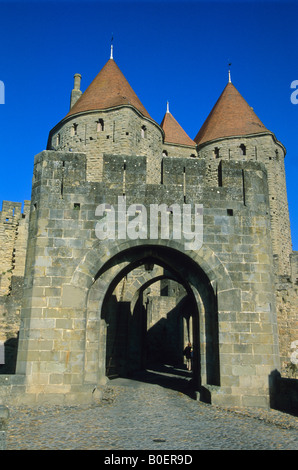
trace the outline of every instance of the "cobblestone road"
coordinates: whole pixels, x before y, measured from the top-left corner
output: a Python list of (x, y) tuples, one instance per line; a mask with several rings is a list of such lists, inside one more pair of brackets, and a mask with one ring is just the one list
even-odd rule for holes
[(102, 403), (85, 406), (45, 406), (32, 409), (24, 407), (10, 409), (10, 417), (7, 435), (7, 450), (119, 450), (169, 450), (173, 451), (192, 450), (298, 450), (298, 418), (278, 411), (253, 410), (229, 410), (198, 402), (181, 392), (155, 384), (116, 378), (107, 389)]

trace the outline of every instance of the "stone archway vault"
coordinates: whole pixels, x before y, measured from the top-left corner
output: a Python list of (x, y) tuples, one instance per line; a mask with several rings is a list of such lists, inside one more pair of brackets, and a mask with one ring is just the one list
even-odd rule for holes
[[(161, 274), (163, 270), (160, 266), (146, 263), (142, 266), (132, 270), (124, 276), (115, 289), (116, 282), (112, 282), (110, 288), (107, 292), (103, 303), (101, 317), (105, 319), (106, 329), (106, 343), (103, 348), (106, 352), (106, 375), (111, 379), (119, 376), (130, 377), (148, 369), (164, 369), (165, 365), (169, 367), (179, 368), (183, 367), (183, 349), (192, 336), (192, 316), (198, 315), (194, 300), (190, 302), (189, 296), (174, 275), (167, 273)], [(180, 286), (178, 295), (170, 296), (164, 291), (162, 295), (160, 281), (173, 281)]]
[(202, 249), (197, 253), (185, 254), (176, 243), (164, 245), (147, 244), (143, 245), (124, 243), (121, 250), (117, 247), (109, 246), (106, 250), (105, 256), (98, 257), (95, 248), (85, 257), (84, 262), (79, 265), (73, 277), (71, 284), (63, 287), (69, 298), (74, 298), (71, 293), (75, 294), (76, 302), (81, 298), (81, 305), (85, 304), (86, 314), (86, 323), (84, 371), (84, 382), (96, 384), (104, 383), (106, 379), (104, 370), (106, 327), (102, 312), (102, 307), (104, 299), (112, 285), (116, 284), (125, 274), (148, 259), (154, 258), (155, 262), (171, 270), (180, 281), (195, 298), (200, 314), (198, 320), (198, 326), (200, 350), (200, 384), (219, 385), (221, 381), (220, 372), (219, 344), (218, 335), (219, 328), (218, 321), (218, 304), (226, 303), (230, 293), (235, 290), (227, 273), (223, 266), (210, 250)]

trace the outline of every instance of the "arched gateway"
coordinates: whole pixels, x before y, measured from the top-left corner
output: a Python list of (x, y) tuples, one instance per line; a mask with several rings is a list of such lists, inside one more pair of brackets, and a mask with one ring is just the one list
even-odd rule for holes
[[(89, 376), (94, 378), (94, 370), (97, 375), (96, 379), (98, 383), (110, 373), (107, 369), (107, 360), (112, 358), (108, 350), (110, 346), (107, 333), (111, 322), (115, 321), (115, 317), (118, 313), (117, 304), (109, 305), (109, 301), (114, 290), (121, 280), (136, 268), (150, 266), (158, 266), (170, 273), (171, 278), (183, 286), (189, 300), (184, 307), (192, 310), (180, 311), (180, 317), (187, 319), (191, 318), (193, 327), (192, 340), (194, 344), (194, 364), (195, 386), (198, 391), (203, 383), (213, 385), (220, 385), (218, 329), (218, 315), (217, 300), (221, 295), (221, 284), (230, 285), (229, 279), (225, 281), (221, 279), (222, 274), (228, 277), (219, 263), (214, 272), (198, 254), (193, 256), (184, 254), (174, 242), (164, 245), (149, 244), (136, 246), (130, 242), (131, 247), (125, 247), (120, 251), (115, 253), (96, 273), (93, 284), (87, 295), (86, 354), (94, 348), (97, 352), (93, 357), (93, 361), (87, 359), (85, 365), (86, 380)], [(137, 313), (129, 306), (128, 313), (129, 319), (121, 310), (122, 318), (122, 342), (114, 330), (113, 335), (121, 354), (122, 364), (118, 373), (126, 375), (134, 371), (145, 367), (146, 359), (150, 363), (150, 357), (146, 357), (146, 312), (142, 310)], [(132, 282), (133, 290), (140, 294), (143, 280), (145, 289), (151, 283), (139, 275), (135, 286)], [(176, 344), (168, 354), (167, 361), (177, 360), (177, 349), (180, 345), (180, 352), (182, 356), (183, 344)], [(149, 355), (159, 354), (159, 350), (155, 351), (152, 345)], [(163, 311), (155, 320), (155, 326), (163, 317)], [(198, 261), (208, 269), (209, 277), (201, 267)], [(97, 339), (97, 347), (93, 342), (88, 340), (89, 336)], [(144, 316), (134, 321), (133, 314)], [(177, 321), (174, 328), (178, 329), (182, 322)], [(166, 355), (167, 344), (160, 353)], [(172, 332), (175, 339), (180, 331)], [(163, 341), (170, 341), (165, 336)], [(231, 289), (231, 293), (235, 294), (235, 290)], [(136, 335), (129, 338), (129, 334)], [(151, 282), (156, 282), (154, 277)]]
[[(269, 375), (279, 367), (279, 345), (275, 299), (275, 269), (288, 270), (289, 255), (288, 219), (280, 155), (284, 150), (273, 134), (258, 122), (251, 109), (230, 82), (194, 143), (168, 111), (160, 125), (151, 118), (111, 58), (82, 95), (76, 75), (70, 111), (50, 132), (47, 149), (35, 157), (16, 374), (8, 379), (0, 393), (5, 399), (29, 402), (89, 402), (95, 389), (102, 386), (114, 375), (129, 375), (162, 357), (165, 362), (181, 363), (184, 343), (190, 339), (194, 345), (194, 385), (199, 397), (212, 403), (242, 406), (269, 406)], [(282, 243), (278, 243), (279, 228), (284, 226)], [(239, 148), (244, 145), (246, 150), (239, 160)], [(224, 120), (218, 123), (217, 115), (224, 115)], [(275, 194), (275, 185), (281, 190)]]

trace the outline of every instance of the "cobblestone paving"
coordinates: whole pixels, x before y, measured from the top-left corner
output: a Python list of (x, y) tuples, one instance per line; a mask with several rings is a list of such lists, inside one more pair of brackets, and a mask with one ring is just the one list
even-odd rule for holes
[(111, 386), (107, 388), (101, 403), (81, 406), (41, 406), (37, 408), (19, 407), (10, 409), (10, 418), (7, 436), (7, 450), (165, 450), (251, 450), (298, 450), (298, 418), (275, 410), (228, 409), (217, 407), (199, 402), (180, 392), (154, 384), (126, 380), (110, 381)]

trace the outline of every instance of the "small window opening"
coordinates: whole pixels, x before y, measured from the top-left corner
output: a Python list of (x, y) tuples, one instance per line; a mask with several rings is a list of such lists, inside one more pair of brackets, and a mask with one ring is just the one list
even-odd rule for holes
[(227, 215), (229, 216), (233, 216), (233, 209), (227, 209)]
[(126, 193), (126, 160), (124, 160), (123, 165), (123, 172), (122, 189), (122, 193), (124, 197)]
[(169, 287), (167, 286), (165, 286), (161, 288), (161, 296), (169, 296)]
[(219, 148), (217, 147), (215, 147), (213, 153), (214, 151), (214, 156), (215, 158), (219, 158), (220, 154), (219, 156)]
[(142, 126), (141, 131), (141, 138), (146, 138), (147, 136), (147, 130), (146, 126)]
[(246, 155), (246, 146), (243, 144), (241, 144), (240, 147), (240, 155)]
[(183, 167), (183, 193), (184, 203), (186, 203), (186, 169), (187, 168)]
[(74, 203), (74, 210), (80, 210), (80, 203)]
[(56, 139), (56, 145), (60, 145), (60, 139), (61, 141), (60, 137), (60, 134), (57, 134)]
[(76, 136), (77, 135), (78, 125), (79, 124), (73, 124), (72, 129), (72, 136)]
[(97, 123), (96, 121), (97, 125), (97, 132), (101, 132), (104, 131), (104, 123), (103, 119), (98, 119)]

